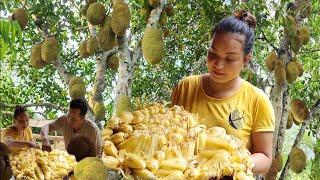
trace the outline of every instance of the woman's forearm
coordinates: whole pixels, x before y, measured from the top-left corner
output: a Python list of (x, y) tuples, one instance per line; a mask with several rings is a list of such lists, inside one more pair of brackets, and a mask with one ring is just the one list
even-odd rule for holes
[(252, 161), (255, 166), (254, 166), (253, 170), (252, 170), (254, 174), (266, 174), (268, 172), (271, 165), (272, 159), (273, 158), (269, 157), (262, 153), (253, 153), (251, 156)]
[(17, 140), (9, 139), (5, 141), (5, 142), (9, 148), (21, 148), (30, 147), (31, 143), (28, 141), (23, 141)]

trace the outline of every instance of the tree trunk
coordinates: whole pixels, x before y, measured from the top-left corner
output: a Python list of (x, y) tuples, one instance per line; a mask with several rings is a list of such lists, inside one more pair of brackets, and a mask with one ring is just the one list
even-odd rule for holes
[[(132, 52), (129, 50), (128, 37), (125, 35), (126, 36), (118, 37), (120, 50), (119, 57), (120, 61), (119, 62), (119, 70), (118, 68), (119, 73), (116, 87), (115, 92), (115, 96), (112, 116), (115, 116), (116, 112), (116, 109), (120, 95), (122, 95), (126, 96), (130, 99), (131, 98), (132, 90), (132, 82), (134, 75), (134, 70), (136, 61), (140, 58), (141, 54), (140, 48), (139, 46), (139, 42)], [(163, 7), (164, 0), (161, 0), (161, 4), (154, 9), (152, 11), (148, 20), (148, 22), (147, 27), (154, 26), (156, 26), (157, 23), (161, 14)]]

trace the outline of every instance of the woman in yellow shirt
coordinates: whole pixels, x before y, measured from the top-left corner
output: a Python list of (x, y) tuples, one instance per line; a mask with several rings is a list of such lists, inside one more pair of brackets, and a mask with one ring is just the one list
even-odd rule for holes
[(32, 131), (30, 127), (29, 126), (29, 115), (26, 108), (21, 106), (16, 106), (14, 113), (14, 117), (13, 126), (9, 127), (3, 131), (1, 140), (2, 139), (4, 143), (8, 146), (11, 151), (11, 153), (15, 154), (19, 152), (22, 148), (32, 148), (36, 147), (36, 145), (33, 139), (32, 135)]
[(251, 152), (252, 161), (254, 164), (253, 173), (258, 174), (263, 174), (269, 171), (272, 160), (272, 146), (275, 117), (271, 103), (267, 96), (264, 92), (243, 79), (239, 76), (242, 68), (247, 65), (252, 58), (252, 50), (254, 42), (254, 30), (256, 23), (256, 19), (250, 12), (242, 10), (222, 20), (217, 24), (212, 32), (212, 38), (207, 53), (207, 63), (208, 73), (200, 75), (188, 77), (179, 82), (172, 95), (172, 104), (182, 106), (187, 110), (198, 115), (208, 127), (218, 126), (226, 129), (227, 133), (232, 134), (242, 139), (246, 142), (248, 150)]

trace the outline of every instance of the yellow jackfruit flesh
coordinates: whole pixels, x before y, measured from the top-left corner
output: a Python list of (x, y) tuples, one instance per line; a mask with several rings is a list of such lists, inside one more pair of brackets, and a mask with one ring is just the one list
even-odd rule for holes
[(58, 59), (59, 57), (59, 48), (58, 41), (53, 37), (47, 37), (42, 44), (41, 49), (41, 56), (44, 61), (48, 63), (50, 63)]
[(113, 9), (111, 17), (111, 27), (114, 33), (119, 36), (124, 36), (126, 31), (129, 27), (130, 25), (130, 21), (131, 17), (130, 10), (127, 4), (122, 0), (117, 0), (113, 2)]
[(98, 103), (95, 103), (94, 108), (94, 114), (96, 117), (96, 118), (101, 120), (102, 119), (106, 116), (105, 115), (106, 112), (104, 104), (100, 102), (96, 102)]
[(28, 21), (25, 9), (21, 8), (19, 8), (15, 10), (12, 16), (13, 21), (14, 20), (17, 20), (21, 29), (24, 29), (26, 26), (28, 22)]
[(80, 161), (74, 169), (74, 175), (77, 180), (103, 180), (107, 179), (107, 169), (104, 165), (103, 161), (100, 158), (96, 157), (87, 157)]
[(164, 57), (165, 52), (164, 51), (164, 45), (162, 37), (162, 30), (160, 29), (155, 28), (151, 27), (146, 28), (146, 29), (142, 39), (142, 50), (144, 58), (150, 63), (152, 64), (156, 64), (160, 62)]
[(118, 70), (119, 64), (119, 57), (117, 55), (113, 55), (107, 59), (107, 67), (113, 70)]
[(225, 129), (218, 127), (212, 127), (208, 128), (200, 124), (198, 117), (186, 111), (181, 107), (175, 106), (171, 108), (166, 108), (160, 104), (155, 104), (132, 112), (127, 111), (123, 111), (109, 120), (103, 132), (105, 142), (103, 158), (106, 166), (112, 168), (120, 168), (134, 179), (208, 179), (211, 177), (217, 177), (232, 176), (241, 179), (254, 179), (251, 170), (254, 166), (251, 163), (250, 153), (246, 148), (245, 142), (231, 135), (228, 135)]
[(291, 61), (291, 62), (288, 63), (286, 67), (286, 76), (287, 82), (291, 84), (292, 83), (296, 80), (299, 74), (298, 67), (297, 69), (296, 63)]
[(98, 43), (97, 39), (93, 37), (89, 37), (87, 40), (86, 46), (87, 52), (89, 55), (93, 55), (98, 49)]
[(309, 117), (309, 110), (305, 103), (302, 100), (298, 99), (293, 99), (295, 100), (291, 100), (290, 105), (290, 109), (292, 113), (293, 117), (297, 122), (301, 123)]
[(306, 165), (306, 156), (303, 150), (298, 147), (294, 147), (290, 155), (290, 166), (291, 170), (295, 172), (296, 173), (301, 173), (304, 169)]
[(44, 61), (43, 60), (41, 56), (41, 43), (38, 43), (34, 45), (33, 46), (31, 49), (30, 61), (30, 65), (35, 68), (41, 68), (48, 64)]
[(106, 14), (105, 11), (106, 11), (104, 6), (101, 3), (97, 2), (93, 2), (95, 3), (90, 4), (87, 10), (87, 12), (86, 16), (89, 22), (93, 25), (98, 25), (102, 23), (104, 19)]

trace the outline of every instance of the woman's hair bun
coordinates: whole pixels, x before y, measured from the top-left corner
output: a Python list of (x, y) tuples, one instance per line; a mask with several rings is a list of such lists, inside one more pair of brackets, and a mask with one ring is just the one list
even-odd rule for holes
[(240, 10), (235, 12), (234, 11), (233, 16), (236, 18), (247, 23), (251, 28), (255, 28), (257, 23), (256, 18), (253, 14), (252, 16), (252, 13), (246, 10)]

